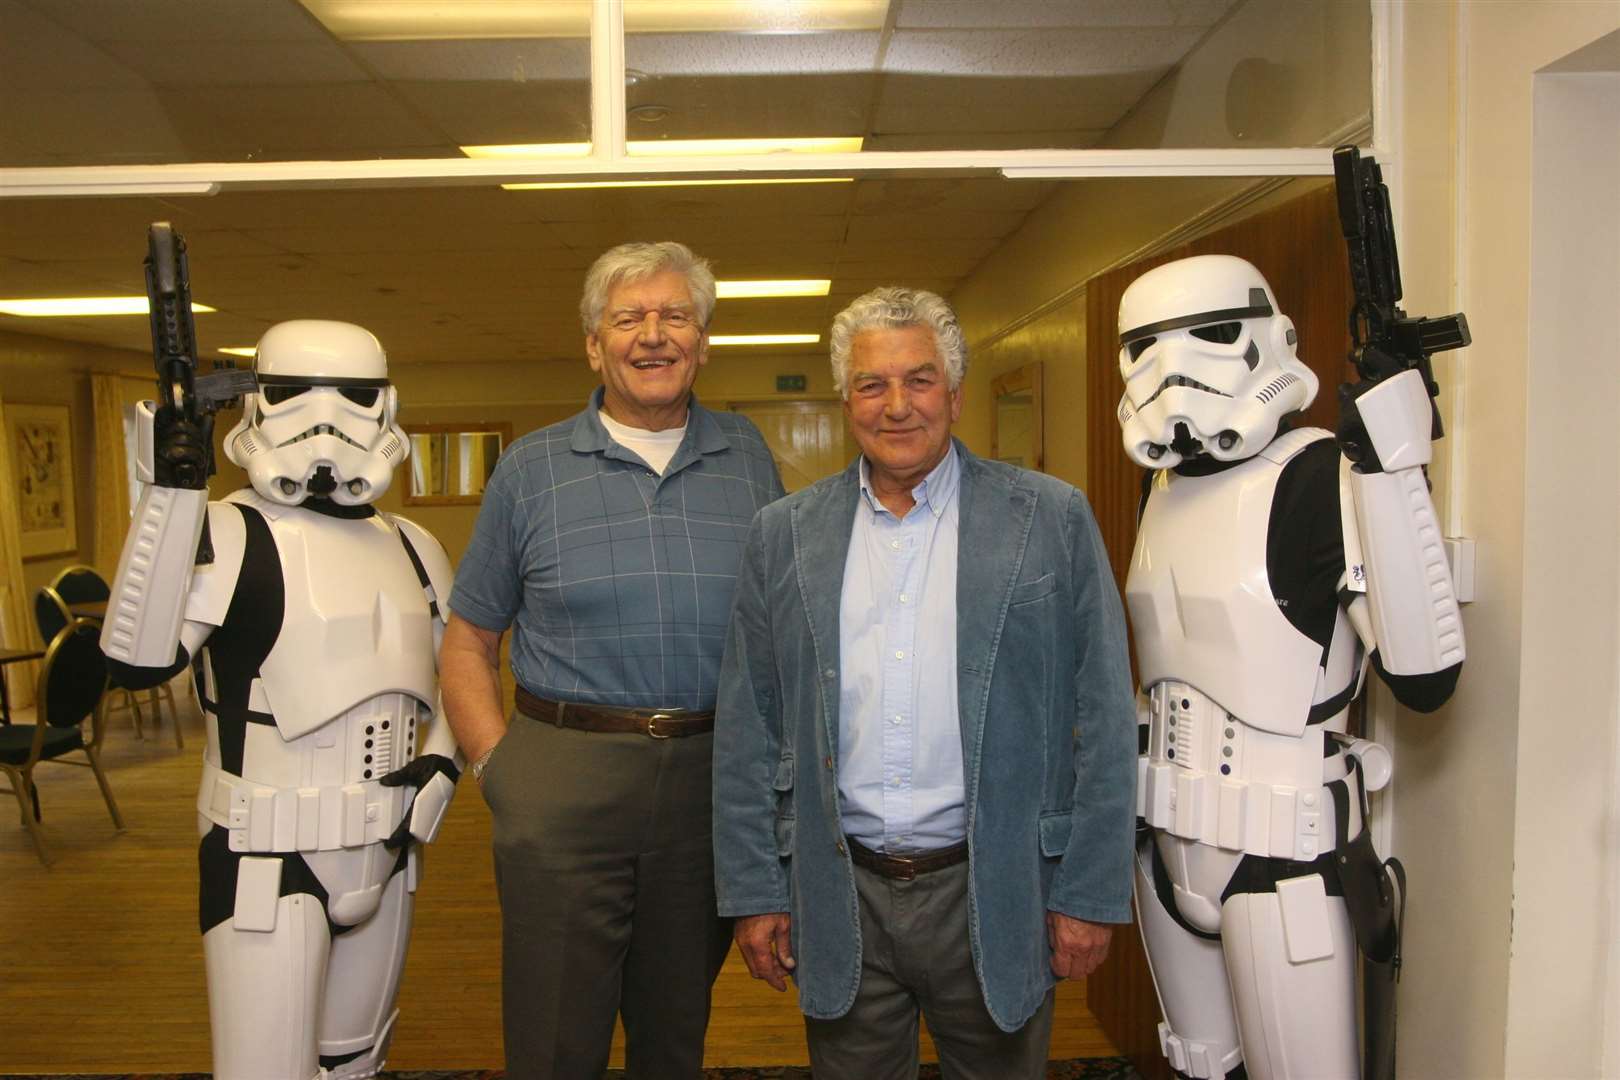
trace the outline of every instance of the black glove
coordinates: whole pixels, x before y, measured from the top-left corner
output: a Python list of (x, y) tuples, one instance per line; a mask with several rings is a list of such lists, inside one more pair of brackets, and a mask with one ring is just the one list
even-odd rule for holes
[[(461, 771), (451, 758), (436, 754), (424, 754), (380, 778), (379, 783), (386, 787), (409, 786), (419, 791), (436, 775), (441, 773), (448, 777), (452, 785), (458, 781)], [(390, 851), (398, 850), (411, 841), (410, 827), (414, 802), (414, 793), (411, 803), (406, 806), (399, 824), (391, 835), (383, 841), (385, 846)]]
[(158, 486), (178, 489), (201, 490), (206, 488), (211, 456), (212, 418), (191, 419), (169, 404), (157, 409), (154, 418), (154, 475)]

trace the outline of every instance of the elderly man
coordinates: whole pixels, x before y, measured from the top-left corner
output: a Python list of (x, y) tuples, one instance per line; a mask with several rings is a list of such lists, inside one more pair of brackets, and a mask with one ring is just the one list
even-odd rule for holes
[(795, 974), (816, 1080), (915, 1078), (919, 1010), (936, 1042), (946, 1078), (1044, 1078), (1055, 978), (1085, 976), (1105, 957), (1113, 924), (1129, 921), (1136, 727), (1121, 606), (1089, 507), (1080, 491), (1050, 477), (975, 457), (949, 435), (961, 411), (966, 349), (954, 314), (942, 298), (921, 290), (882, 288), (859, 298), (837, 317), (832, 330), (832, 367), (861, 456), (848, 469), (763, 510), (751, 530), (722, 668), (715, 746), (715, 848), (720, 912), (738, 917), (735, 936), (752, 973), (779, 989)]
[[(587, 356), (603, 382), (581, 414), (516, 440), (495, 468), (451, 597), (441, 679), (448, 718), (493, 815), (495, 865), (503, 917), (503, 1012), (508, 1076), (525, 1078), (597, 1078), (606, 1065), (616, 1012), (625, 1022), (627, 1073), (650, 1080), (698, 1077), (712, 985), (729, 945), (729, 925), (717, 916), (712, 879), (710, 800), (713, 714), (719, 662), (741, 552), (754, 512), (783, 494), (778, 472), (758, 430), (741, 416), (702, 409), (690, 391), (705, 356), (716, 285), (706, 263), (681, 244), (623, 244), (600, 257), (587, 274), (581, 309)], [(510, 725), (503, 713), (497, 663), (503, 631), (515, 623), (511, 657), (518, 701)]]

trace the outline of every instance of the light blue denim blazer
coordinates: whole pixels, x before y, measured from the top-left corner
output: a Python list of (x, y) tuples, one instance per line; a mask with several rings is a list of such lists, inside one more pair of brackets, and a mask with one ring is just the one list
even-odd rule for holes
[[(970, 864), (970, 935), (975, 967), (990, 1014), (1002, 1030), (1015, 1031), (1035, 1012), (1053, 983), (1045, 923), (1047, 909), (1104, 924), (1129, 922), (1135, 801), (1136, 721), (1121, 603), (1093, 516), (1082, 492), (1052, 477), (976, 457), (956, 443), (962, 462), (957, 604), (958, 685)], [(853, 871), (844, 840), (836, 780), (842, 580), (858, 496), (858, 463), (759, 511), (743, 558), (720, 676), (715, 735), (714, 836), (719, 911), (728, 916), (789, 911), (801, 1009), (810, 1017), (834, 1018), (850, 1010), (860, 980), (860, 934)]]

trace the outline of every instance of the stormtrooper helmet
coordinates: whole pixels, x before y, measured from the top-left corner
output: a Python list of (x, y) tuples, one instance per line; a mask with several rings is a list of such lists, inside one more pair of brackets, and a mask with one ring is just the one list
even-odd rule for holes
[(1318, 379), (1296, 355), (1296, 334), (1291, 320), (1278, 312), (1275, 296), (1260, 272), (1245, 260), (1224, 254), (1187, 258), (1155, 268), (1133, 281), (1122, 295), (1119, 312), (1120, 342), (1119, 365), (1126, 387), (1117, 409), (1125, 450), (1139, 465), (1156, 470), (1173, 468), (1187, 458), (1203, 454), (1222, 462), (1254, 456), (1272, 440), (1284, 415), (1307, 407), (1318, 390)]
[(409, 443), (396, 423), (397, 393), (388, 381), (385, 351), (373, 334), (354, 324), (321, 320), (296, 320), (273, 325), (257, 344), (255, 361), (256, 393), (245, 396), (243, 417), (224, 440), (228, 459), (246, 470), (253, 488), (268, 500), (285, 505), (298, 505), (311, 496), (324, 497), (346, 507), (372, 503), (389, 487), (395, 467), (408, 457)]

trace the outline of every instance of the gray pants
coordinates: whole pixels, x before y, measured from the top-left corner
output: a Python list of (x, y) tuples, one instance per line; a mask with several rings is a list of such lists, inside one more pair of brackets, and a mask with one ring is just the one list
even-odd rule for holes
[(689, 1080), (700, 1076), (711, 989), (730, 944), (730, 922), (717, 917), (713, 882), (711, 820), (711, 734), (659, 741), (643, 735), (567, 731), (515, 714), (485, 773), (483, 789), (493, 815), (495, 870), (503, 917), (503, 1012), (507, 1075), (514, 1080), (597, 1080), (607, 1065), (615, 1015), (621, 1013), (626, 1033), (626, 1073), (645, 1080)]
[(1054, 999), (1050, 991), (1034, 1016), (1015, 1033), (1002, 1032), (987, 1012), (972, 961), (968, 924), (969, 865), (965, 862), (906, 881), (890, 880), (856, 865), (854, 872), (858, 895), (862, 949), (861, 979), (855, 1003), (847, 1014), (834, 1020), (805, 1019), (814, 1080), (915, 1080), (918, 1070), (918, 1017), (921, 1012), (936, 1046), (945, 1080), (1040, 1080), (1045, 1077)]

